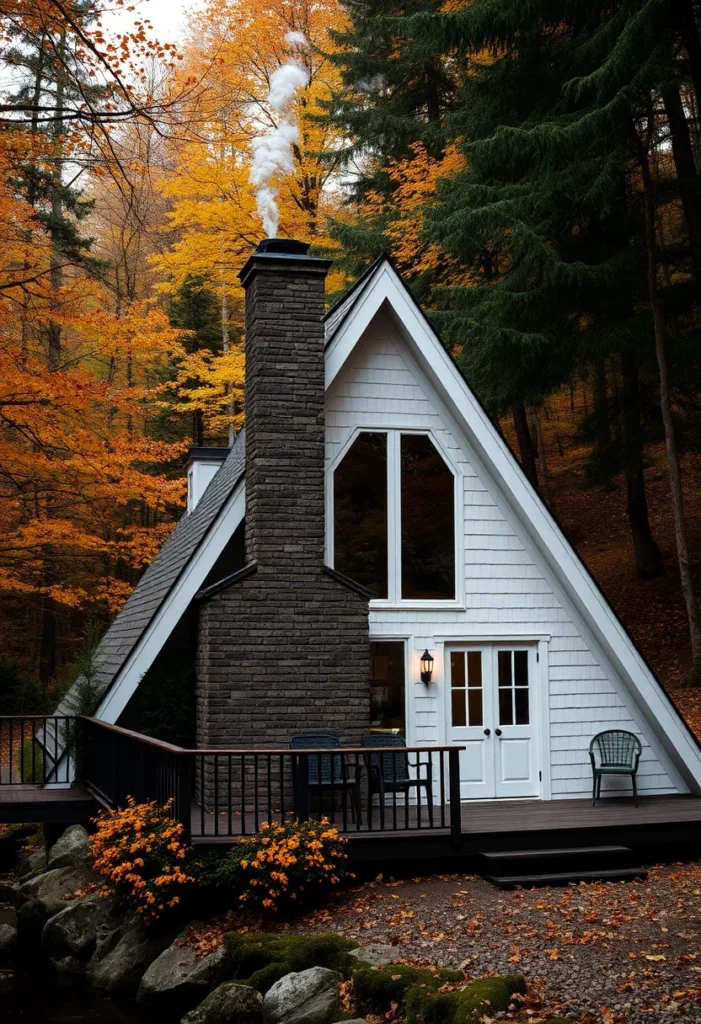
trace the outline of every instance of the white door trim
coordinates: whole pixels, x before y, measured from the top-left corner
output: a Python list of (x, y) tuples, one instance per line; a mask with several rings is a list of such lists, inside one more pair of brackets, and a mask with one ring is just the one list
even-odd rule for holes
[[(448, 742), (450, 731), (449, 723), (452, 711), (449, 662), (451, 650), (491, 650), (495, 663), (497, 648), (529, 649), (529, 695), (530, 723), (533, 729), (534, 771), (535, 792), (531, 795), (520, 797), (499, 797), (495, 794), (487, 799), (551, 799), (550, 759), (548, 643), (543, 634), (533, 637), (527, 637), (504, 634), (503, 636), (442, 638), (438, 643), (441, 651), (443, 665), (442, 678), (443, 682), (442, 717), (443, 742)], [(493, 667), (489, 666), (489, 681), (493, 691), (489, 696), (485, 690), (483, 696), (485, 709), (489, 700), (497, 702), (496, 677), (492, 679)], [(496, 773), (496, 752), (494, 758), (494, 773)]]

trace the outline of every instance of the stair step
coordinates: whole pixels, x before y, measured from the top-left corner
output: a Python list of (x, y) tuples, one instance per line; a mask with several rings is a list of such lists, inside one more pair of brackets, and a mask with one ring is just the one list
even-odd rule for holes
[(561, 886), (584, 881), (628, 881), (647, 878), (647, 871), (642, 868), (630, 867), (628, 868), (572, 871), (517, 875), (485, 875), (486, 879), (500, 888), (547, 886)]
[(478, 856), (488, 861), (514, 861), (544, 858), (560, 858), (582, 856), (590, 856), (599, 854), (606, 855), (620, 855), (632, 853), (630, 847), (612, 845), (610, 846), (599, 846), (564, 848), (509, 851), (494, 851), (482, 852)]

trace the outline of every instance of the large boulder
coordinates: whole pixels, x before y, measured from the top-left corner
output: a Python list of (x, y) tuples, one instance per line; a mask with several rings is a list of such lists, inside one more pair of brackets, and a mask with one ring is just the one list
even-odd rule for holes
[(72, 902), (57, 914), (50, 918), (44, 926), (41, 935), (42, 944), (51, 960), (61, 960), (67, 957), (71, 957), (86, 961), (91, 957), (96, 948), (98, 929), (108, 918), (112, 909), (110, 901), (98, 895), (92, 895), (81, 900)]
[(20, 891), (19, 886), (5, 879), (0, 879), (0, 904), (9, 904), (16, 907), (20, 901)]
[(196, 951), (185, 944), (186, 932), (173, 943), (147, 969), (141, 981), (137, 995), (137, 1002), (147, 1007), (166, 1013), (175, 1010), (183, 1011), (198, 1004), (217, 983), (222, 980), (225, 952), (224, 947), (206, 956), (198, 958)]
[(17, 928), (17, 916), (14, 908), (6, 907), (8, 908), (0, 908), (0, 961), (10, 957), (14, 951), (17, 944), (18, 933)]
[(339, 995), (338, 982), (338, 975), (330, 969), (319, 967), (313, 967), (298, 973), (291, 973), (278, 980), (266, 993), (263, 1003), (263, 1013), (266, 1024), (330, 1024), (337, 1012)]
[(183, 1017), (180, 1024), (260, 1024), (263, 1020), (263, 1000), (261, 994), (251, 987), (235, 982), (228, 982), (219, 986), (198, 1006)]
[(73, 956), (67, 956), (60, 959), (53, 959), (50, 961), (53, 969), (59, 974), (72, 977), (82, 977), (85, 972), (85, 962)]
[(357, 962), (365, 966), (376, 967), (384, 966), (391, 963), (396, 962), (400, 954), (397, 948), (384, 944), (377, 943), (363, 946), (357, 948), (349, 951), (348, 955)]
[(100, 932), (96, 950), (86, 968), (86, 978), (92, 986), (109, 994), (134, 995), (143, 976), (150, 964), (172, 943), (173, 933), (151, 933), (137, 922), (126, 926), (121, 926), (110, 931), (109, 926)]
[(17, 911), (17, 925), (20, 942), (29, 948), (39, 942), (42, 929), (47, 919), (35, 900), (29, 899), (21, 904)]
[(82, 825), (78, 824), (68, 828), (61, 837), (49, 850), (47, 864), (48, 870), (65, 867), (88, 865), (90, 861), (90, 840), (86, 830)]
[(73, 900), (78, 890), (94, 879), (87, 865), (83, 864), (54, 869), (39, 875), (22, 884), (21, 889), (21, 895), (26, 899), (33, 900), (47, 919), (65, 908), (69, 902)]
[(16, 869), (16, 873), (19, 879), (23, 882), (45, 871), (47, 867), (47, 856), (45, 850), (41, 849), (29, 852), (22, 857)]

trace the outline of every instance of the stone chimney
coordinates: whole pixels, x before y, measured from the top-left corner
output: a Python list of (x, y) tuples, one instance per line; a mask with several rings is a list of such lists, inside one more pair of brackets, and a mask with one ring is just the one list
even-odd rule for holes
[(310, 257), (304, 243), (274, 239), (261, 243), (240, 274), (246, 293), (246, 432), (245, 472), (246, 506), (245, 544), (247, 565), (226, 586), (202, 600), (199, 607), (197, 744), (206, 748), (284, 747), (294, 733), (321, 729), (337, 733), (343, 742), (357, 743), (367, 731), (369, 716), (368, 594), (324, 566), (324, 413), (325, 391), (324, 340), (324, 284), (330, 261)]
[(325, 280), (331, 261), (309, 257), (306, 244), (290, 240), (269, 239), (261, 243), (239, 274), (246, 292), (246, 561), (257, 561), (259, 572), (315, 572), (324, 558), (324, 406), (325, 380), (323, 323)]

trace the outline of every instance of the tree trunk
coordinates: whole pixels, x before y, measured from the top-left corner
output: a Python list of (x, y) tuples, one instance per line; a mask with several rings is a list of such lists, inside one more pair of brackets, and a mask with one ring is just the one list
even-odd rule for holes
[(671, 494), (677, 556), (681, 586), (688, 621), (692, 659), (691, 681), (696, 684), (701, 682), (701, 618), (693, 584), (689, 555), (688, 537), (684, 511), (680, 465), (672, 409), (670, 382), (663, 321), (657, 283), (658, 265), (653, 184), (647, 150), (635, 132), (638, 139), (638, 156), (644, 192), (645, 230), (648, 264), (647, 281), (660, 383), (660, 403), (664, 428), (668, 470)]
[(56, 661), (56, 616), (53, 602), (51, 598), (45, 597), (43, 601), (41, 619), (41, 631), (39, 657), (39, 676), (43, 692), (46, 693), (55, 675)]
[(512, 411), (513, 418), (520, 454), (522, 467), (527, 477), (534, 487), (538, 490), (538, 478), (534, 450), (525, 407), (523, 401), (513, 404)]
[(614, 485), (610, 462), (611, 435), (610, 426), (610, 412), (608, 390), (607, 369), (605, 359), (597, 358), (594, 363), (593, 397), (595, 425), (594, 463), (596, 479), (604, 489), (612, 489)]
[(547, 467), (541, 424), (541, 419), (540, 412), (536, 410), (532, 410), (531, 415), (531, 435), (535, 437), (538, 460), (538, 466), (541, 495), (546, 503), (550, 506), (550, 497), (549, 493)]
[(683, 44), (687, 52), (689, 60), (690, 77), (694, 87), (697, 108), (701, 110), (701, 40), (692, 0), (677, 0), (677, 16)]
[(643, 443), (640, 413), (638, 365), (634, 352), (626, 348), (621, 354), (621, 367), (623, 387), (622, 398), (622, 427), (624, 470), (627, 486), (627, 509), (631, 529), (637, 575), (641, 580), (649, 580), (658, 577), (663, 571), (663, 564), (660, 550), (652, 535), (650, 526), (644, 474)]
[[(230, 344), (229, 327), (229, 322), (228, 299), (225, 291), (223, 289), (221, 300), (221, 313), (222, 347), (224, 353), (228, 352)], [(230, 448), (234, 443), (234, 426), (233, 422), (234, 410), (234, 404), (232, 399), (228, 406), (228, 411), (231, 418), (228, 431), (228, 442)]]
[(690, 133), (679, 90), (675, 87), (668, 87), (662, 94), (672, 140), (672, 150), (677, 176), (678, 187), (688, 233), (695, 276), (701, 288), (701, 182), (696, 170)]

